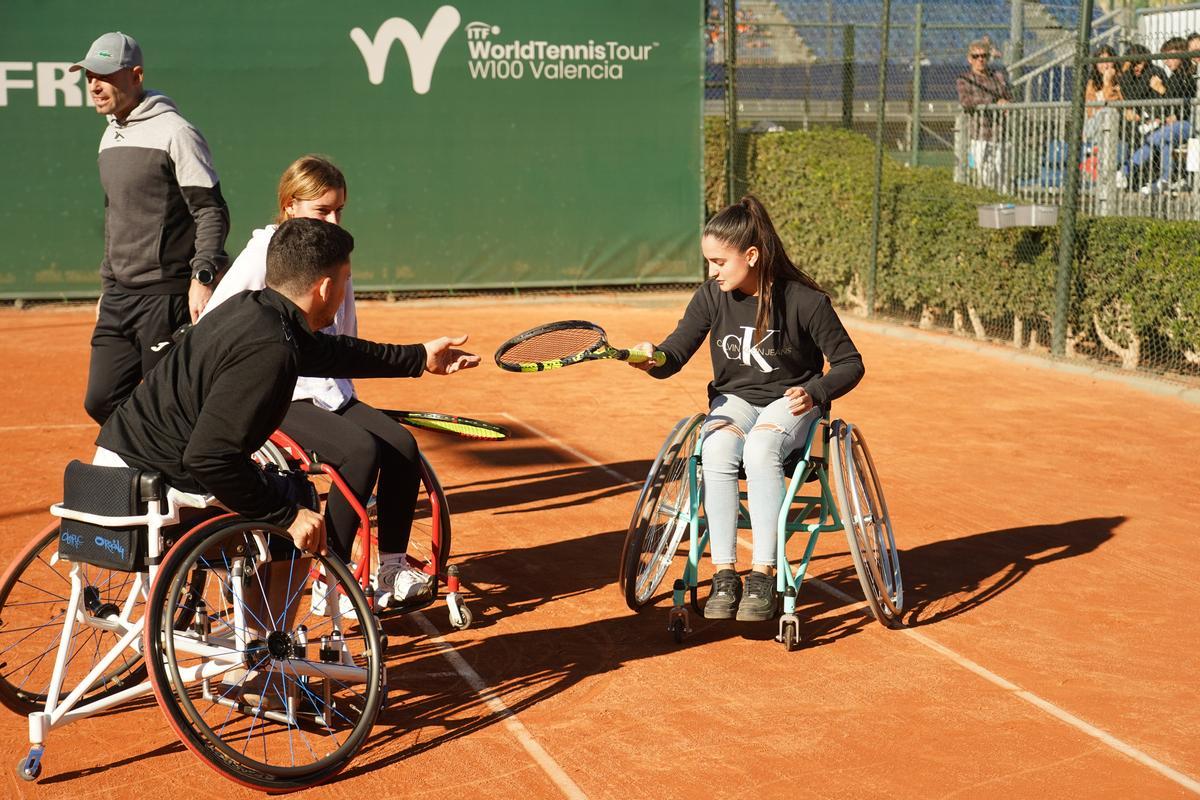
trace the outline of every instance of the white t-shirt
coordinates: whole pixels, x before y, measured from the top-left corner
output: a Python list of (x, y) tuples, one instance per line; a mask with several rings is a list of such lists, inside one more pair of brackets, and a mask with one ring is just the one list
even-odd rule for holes
[[(278, 226), (273, 224), (254, 231), (247, 245), (223, 275), (212, 297), (202, 313), (201, 318), (228, 298), (245, 291), (265, 288), (266, 255), (268, 244)], [(332, 411), (338, 410), (356, 395), (353, 384), (348, 378), (301, 377), (297, 381), (292, 400), (310, 400), (320, 407)], [(348, 280), (343, 303), (336, 313), (334, 322), (321, 332), (337, 335), (357, 336), (357, 321), (352, 283)]]

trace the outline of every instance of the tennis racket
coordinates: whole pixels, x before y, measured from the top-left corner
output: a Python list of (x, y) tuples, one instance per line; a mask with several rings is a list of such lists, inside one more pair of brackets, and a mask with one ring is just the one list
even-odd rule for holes
[(475, 419), (431, 412), (427, 412), (381, 409), (388, 416), (408, 426), (447, 433), (470, 439), (503, 440), (509, 438), (509, 431), (505, 427)]
[(638, 363), (650, 360), (661, 366), (665, 361), (665, 354), (660, 351), (650, 354), (640, 351), (614, 348), (607, 342), (604, 330), (595, 324), (585, 321), (574, 320), (549, 323), (521, 333), (502, 344), (495, 354), (496, 364), (506, 370), (516, 372), (535, 372), (555, 369), (591, 360), (613, 359)]

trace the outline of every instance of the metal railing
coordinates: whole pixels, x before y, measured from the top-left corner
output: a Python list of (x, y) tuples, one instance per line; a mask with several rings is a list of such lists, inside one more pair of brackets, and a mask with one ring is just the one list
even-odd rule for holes
[(1196, 120), (1199, 100), (1159, 99), (1087, 103), (1089, 118), (1084, 127), (1082, 157), (1077, 165), (1068, 164), (1068, 136), (1069, 102), (1016, 103), (980, 106), (972, 113), (961, 112), (955, 122), (955, 180), (1033, 203), (1060, 206), (1068, 169), (1080, 169), (1079, 211), (1096, 216), (1139, 216), (1175, 220), (1200, 220), (1200, 181), (1196, 171), (1200, 164), (1200, 139), (1194, 139), (1190, 122), (1174, 119), (1181, 104), (1190, 105), (1190, 119)]
[[(1068, 79), (1073, 53), (1074, 34), (1066, 31), (1061, 37), (1009, 66), (1010, 73), (1020, 73), (1020, 77), (1014, 79), (1011, 88), (1014, 97), (1023, 96), (1025, 102), (1060, 100), (1068, 94)], [(1106, 29), (1089, 37), (1089, 47), (1093, 49), (1103, 44), (1116, 48), (1130, 33), (1116, 22), (1125, 9), (1117, 8), (1095, 19), (1095, 27), (1107, 25)]]

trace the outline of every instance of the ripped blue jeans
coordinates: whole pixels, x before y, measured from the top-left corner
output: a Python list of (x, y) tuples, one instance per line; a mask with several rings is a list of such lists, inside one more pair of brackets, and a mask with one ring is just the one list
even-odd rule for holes
[(733, 395), (720, 395), (714, 399), (703, 427), (702, 463), (704, 486), (704, 506), (710, 534), (711, 560), (716, 569), (737, 563), (738, 469), (744, 463), (753, 542), (751, 563), (756, 566), (774, 566), (776, 562), (777, 522), (785, 491), (783, 461), (802, 444), (810, 428), (821, 416), (820, 408), (814, 408), (799, 416), (791, 414), (786, 396), (764, 406), (755, 406)]

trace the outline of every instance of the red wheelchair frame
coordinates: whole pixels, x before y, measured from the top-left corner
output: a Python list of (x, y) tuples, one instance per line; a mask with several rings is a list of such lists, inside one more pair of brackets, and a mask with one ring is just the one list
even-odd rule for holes
[[(430, 524), (429, 557), (419, 566), (423, 572), (434, 577), (432, 595), (417, 604), (405, 605), (402, 610), (408, 612), (426, 606), (437, 600), (439, 584), (446, 586), (451, 625), (462, 630), (472, 623), (471, 613), (461, 598), (458, 568), (448, 564), (451, 541), (451, 525), (448, 504), (443, 490), (431, 466), (423, 453), (419, 453), (420, 480), (429, 504)], [(336, 469), (320, 460), (319, 454), (307, 450), (286, 433), (276, 430), (268, 440), (285, 455), (290, 468), (302, 470), (308, 474), (327, 476), (358, 515), (359, 529), (357, 536), (359, 555), (353, 573), (374, 608), (375, 599), (369, 590), (372, 548), (377, 546), (377, 537), (371, 529), (369, 510), (359, 501)]]

